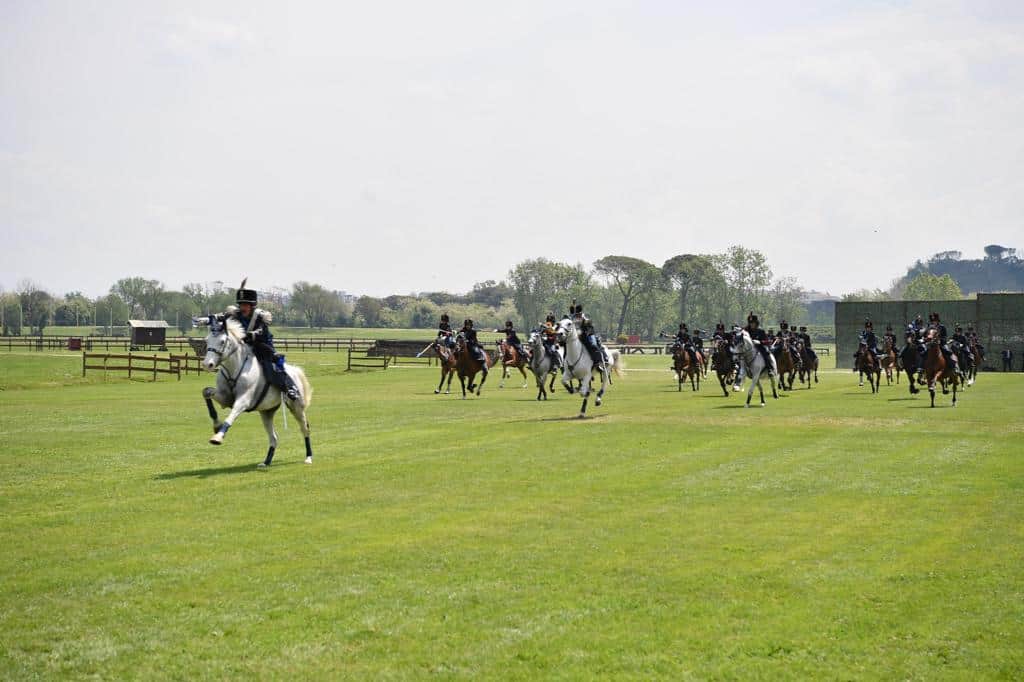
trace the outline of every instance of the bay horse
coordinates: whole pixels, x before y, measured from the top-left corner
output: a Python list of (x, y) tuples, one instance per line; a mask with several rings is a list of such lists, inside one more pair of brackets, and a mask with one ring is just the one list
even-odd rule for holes
[[(305, 413), (312, 400), (312, 388), (302, 368), (285, 363), (285, 370), (291, 377), (299, 391), (299, 397), (293, 401), (284, 400), (281, 391), (266, 378), (252, 350), (244, 341), (246, 331), (238, 321), (230, 318), (223, 321), (212, 315), (204, 322), (195, 322), (209, 325), (203, 366), (207, 371), (217, 371), (216, 386), (204, 388), (202, 392), (215, 431), (209, 442), (214, 445), (221, 445), (228, 430), (243, 412), (258, 411), (268, 436), (269, 447), (264, 461), (258, 464), (258, 468), (266, 468), (272, 463), (278, 441), (274, 426), (274, 415), (283, 402), (295, 418), (304, 436), (306, 453), (305, 464), (313, 464), (309, 422)], [(220, 423), (213, 401), (230, 410), (229, 415)]]
[[(532, 331), (527, 342), (531, 351), (530, 368), (534, 375), (538, 390), (537, 400), (547, 400), (548, 391), (554, 392), (554, 385), (557, 374), (557, 367), (546, 350), (541, 332)], [(550, 376), (550, 386), (545, 389), (545, 381)]]
[(524, 382), (522, 388), (527, 388), (527, 377), (525, 369), (528, 365), (530, 357), (522, 357), (515, 348), (506, 340), (502, 340), (498, 342), (498, 351), (502, 364), (502, 374), (499, 388), (503, 388), (505, 379), (510, 376), (508, 367), (512, 367), (519, 370), (523, 378)]
[(728, 343), (723, 339), (716, 339), (715, 345), (711, 360), (711, 363), (718, 378), (725, 397), (730, 396), (726, 385), (732, 382), (734, 374), (736, 370), (733, 356), (730, 351)]
[[(751, 380), (745, 406), (749, 409), (754, 387), (758, 388), (762, 407), (766, 406), (761, 380), (762, 375), (767, 374), (770, 380), (773, 398), (778, 399), (774, 374), (776, 370), (774, 357), (771, 353), (767, 353), (768, 361), (754, 346), (753, 341), (746, 330), (739, 328), (734, 328), (733, 337), (733, 349)], [(742, 377), (738, 377), (736, 381), (741, 381)]]
[[(481, 363), (470, 351), (464, 335), (460, 333), (456, 338), (456, 371), (460, 380), (463, 399), (465, 399), (467, 387), (466, 380), (469, 379), (468, 389), (470, 393), (475, 392), (478, 397), (487, 377), (487, 372), (492, 364), (491, 356), (484, 351), (485, 362)], [(474, 382), (475, 375), (483, 371), (483, 376), (478, 386)]]
[(859, 386), (863, 387), (864, 376), (867, 375), (871, 388), (872, 394), (876, 394), (880, 388), (881, 374), (881, 369), (877, 362), (875, 357), (868, 347), (866, 342), (861, 339), (859, 347), (856, 364), (856, 369), (859, 374)]
[[(789, 347), (788, 339), (783, 338), (777, 341), (771, 349), (772, 352), (775, 357), (779, 373), (779, 385), (782, 390), (792, 390), (797, 370), (797, 366)], [(788, 376), (788, 387), (787, 384), (787, 374)]]
[(807, 388), (811, 388), (811, 379), (813, 374), (814, 383), (818, 383), (818, 376), (819, 360), (816, 354), (813, 354), (808, 346), (802, 342), (798, 342), (798, 349), (801, 359), (799, 374), (801, 383), (804, 383), (806, 377)]
[(883, 350), (880, 362), (881, 367), (885, 372), (887, 385), (893, 384), (893, 376), (895, 372), (895, 378), (897, 385), (899, 382), (899, 373), (898, 359), (892, 342), (889, 338), (885, 338), (883, 342)]
[(694, 353), (696, 357), (696, 362), (693, 361), (689, 353), (685, 347), (677, 343), (673, 349), (673, 370), (677, 376), (677, 384), (679, 392), (688, 377), (693, 391), (699, 390), (701, 377), (704, 363), (702, 355), (699, 350), (694, 349)]
[(957, 406), (957, 393), (960, 377), (953, 364), (948, 362), (941, 351), (941, 342), (936, 330), (932, 329), (927, 334), (925, 340), (928, 349), (924, 364), (924, 375), (926, 379), (931, 399), (931, 407), (935, 407), (935, 384), (939, 383), (943, 394), (948, 394), (947, 382), (952, 383), (952, 408)]
[(584, 345), (579, 332), (573, 320), (565, 317), (558, 324), (558, 339), (565, 346), (565, 355), (562, 378), (562, 384), (571, 396), (575, 391), (571, 381), (577, 378), (580, 382), (579, 392), (583, 397), (579, 419), (584, 418), (591, 390), (591, 380), (596, 369), (601, 375), (601, 387), (598, 391), (595, 400), (596, 407), (601, 405), (604, 392), (611, 383), (610, 371), (620, 375), (621, 357), (619, 350), (608, 351), (608, 360), (603, 371), (595, 366), (590, 354)]
[(969, 341), (969, 350), (975, 360), (967, 370), (967, 386), (973, 385), (976, 379), (978, 369), (982, 364), (984, 360), (984, 352), (978, 344), (976, 340), (972, 337)]
[(434, 393), (439, 394), (447, 378), (447, 386), (445, 386), (445, 394), (450, 394), (450, 386), (453, 378), (456, 372), (456, 357), (453, 349), (442, 342), (442, 337), (440, 337), (429, 346), (437, 356), (441, 371), (440, 381)]

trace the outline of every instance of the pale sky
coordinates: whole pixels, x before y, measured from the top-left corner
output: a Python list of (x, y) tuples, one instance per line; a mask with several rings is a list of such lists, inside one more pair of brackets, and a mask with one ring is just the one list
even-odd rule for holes
[(796, 276), (804, 287), (837, 292), (886, 286), (916, 258), (955, 248), (974, 258), (988, 242), (1024, 247), (1024, 2), (685, 2), (681, 1), (401, 2), (57, 2), (0, 0), (0, 286), (9, 291), (27, 277), (57, 294), (76, 288), (97, 296), (122, 276), (143, 275), (176, 288), (189, 281), (248, 281), (259, 290), (304, 279), (351, 292), (378, 295), (440, 289), (465, 292), (476, 281), (504, 278), (515, 262), (540, 256), (587, 265), (607, 254), (636, 256), (659, 265), (674, 254), (721, 252), (733, 243), (764, 251), (778, 276)]

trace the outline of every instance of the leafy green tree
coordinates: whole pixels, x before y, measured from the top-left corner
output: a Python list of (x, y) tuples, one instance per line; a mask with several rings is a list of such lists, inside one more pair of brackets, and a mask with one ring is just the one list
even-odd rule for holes
[(921, 273), (908, 283), (904, 292), (904, 299), (909, 300), (958, 300), (964, 297), (959, 285), (948, 275), (937, 276), (930, 273)]
[(774, 282), (768, 292), (768, 306), (767, 311), (773, 315), (777, 323), (786, 319), (791, 325), (805, 320), (807, 316), (807, 309), (803, 302), (804, 290), (799, 286), (795, 277), (781, 277)]
[(623, 333), (629, 309), (639, 295), (647, 293), (651, 287), (657, 286), (657, 279), (653, 276), (656, 271), (660, 276), (660, 271), (653, 265), (641, 259), (625, 256), (610, 255), (595, 261), (594, 266), (595, 274), (607, 278), (619, 293), (621, 298), (618, 315), (618, 322), (615, 332), (616, 336)]
[(55, 301), (51, 295), (30, 280), (23, 280), (18, 287), (18, 294), (25, 325), (29, 326), (32, 334), (42, 335), (44, 330), (50, 323), (54, 308)]
[(692, 297), (700, 295), (705, 289), (716, 281), (718, 274), (710, 257), (702, 255), (684, 254), (669, 258), (663, 265), (661, 270), (663, 275), (670, 284), (675, 287), (678, 297), (678, 314), (681, 321), (690, 319), (692, 311), (690, 303)]
[(729, 311), (734, 319), (744, 319), (749, 311), (762, 310), (766, 302), (765, 292), (771, 281), (773, 274), (766, 257), (762, 252), (737, 245), (730, 247), (726, 253), (713, 256), (713, 261), (728, 287), (732, 303), (729, 307)]
[(512, 290), (512, 299), (524, 326), (531, 326), (541, 322), (549, 311), (562, 315), (566, 311), (570, 301), (574, 298), (581, 301), (588, 298), (592, 288), (592, 279), (582, 266), (550, 261), (544, 258), (539, 258), (518, 263), (509, 273), (510, 286)]
[(300, 314), (309, 328), (326, 326), (335, 318), (340, 309), (340, 301), (337, 294), (320, 285), (304, 281), (300, 281), (293, 285), (290, 303), (291, 307)]
[(385, 307), (380, 299), (369, 296), (361, 296), (356, 302), (354, 309), (355, 314), (362, 320), (362, 326), (367, 327), (377, 327), (381, 325), (382, 317)]

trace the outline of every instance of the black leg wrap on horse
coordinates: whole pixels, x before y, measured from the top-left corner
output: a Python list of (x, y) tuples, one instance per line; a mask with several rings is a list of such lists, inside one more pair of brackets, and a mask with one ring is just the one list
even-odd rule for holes
[(275, 446), (270, 446), (264, 461), (264, 464), (268, 466), (270, 465), (274, 456), (275, 450)]
[(208, 411), (210, 418), (216, 423), (218, 419), (218, 415), (211, 399), (207, 398), (205, 401)]
[(306, 436), (304, 440), (305, 441), (306, 455), (308, 457), (312, 457), (313, 454), (311, 446), (310, 437)]

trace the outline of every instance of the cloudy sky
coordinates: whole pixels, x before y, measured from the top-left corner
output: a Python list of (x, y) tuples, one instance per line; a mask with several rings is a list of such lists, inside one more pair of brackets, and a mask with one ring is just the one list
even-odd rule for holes
[(305, 279), (352, 292), (378, 295), (437, 289), (465, 291), (476, 281), (503, 278), (514, 263), (538, 256), (588, 265), (606, 254), (628, 254), (659, 264), (676, 253), (721, 251), (733, 243), (763, 250), (778, 275), (795, 275), (805, 287), (839, 292), (886, 285), (916, 258), (953, 248), (977, 258), (985, 243), (1024, 244), (1024, 2), (704, 2), (662, 1), (504, 2), (60, 2), (0, 0), (0, 287), (10, 290), (27, 277), (56, 293), (74, 289), (100, 295), (119, 277), (143, 274), (176, 289), (186, 282), (249, 279), (259, 289)]

